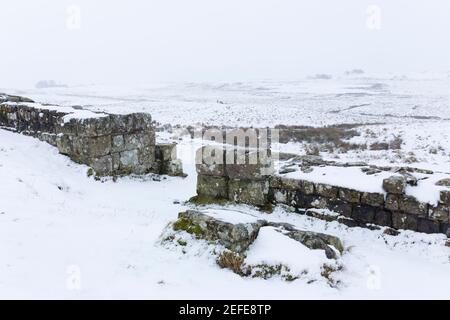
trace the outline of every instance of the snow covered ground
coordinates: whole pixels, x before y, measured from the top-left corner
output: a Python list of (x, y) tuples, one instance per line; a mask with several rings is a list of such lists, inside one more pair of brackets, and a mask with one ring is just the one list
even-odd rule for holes
[[(227, 270), (220, 269), (211, 257), (205, 254), (201, 246), (184, 254), (160, 246), (160, 237), (168, 223), (175, 220), (179, 211), (187, 208), (182, 202), (195, 194), (195, 175), (193, 156), (198, 144), (189, 140), (181, 141), (179, 149), (188, 178), (168, 178), (157, 181), (150, 176), (143, 178), (122, 178), (115, 182), (108, 180), (101, 182), (87, 177), (87, 167), (73, 163), (66, 157), (58, 154), (57, 149), (32, 138), (0, 130), (0, 298), (63, 298), (70, 299), (93, 298), (205, 298), (252, 298), (294, 299), (311, 298), (330, 299), (363, 298), (387, 299), (392, 298), (450, 298), (450, 247), (445, 247), (445, 235), (429, 235), (406, 231), (395, 237), (360, 228), (349, 228), (336, 222), (327, 222), (289, 212), (280, 207), (272, 214), (268, 215), (246, 206), (231, 206), (224, 209), (267, 220), (289, 222), (299, 228), (336, 235), (342, 239), (347, 250), (342, 257), (343, 270), (334, 275), (342, 284), (336, 289), (323, 282), (319, 281), (309, 284), (301, 280), (286, 282), (276, 278), (269, 280), (243, 278)], [(257, 243), (256, 249), (267, 248), (274, 251), (273, 235), (268, 234)]]

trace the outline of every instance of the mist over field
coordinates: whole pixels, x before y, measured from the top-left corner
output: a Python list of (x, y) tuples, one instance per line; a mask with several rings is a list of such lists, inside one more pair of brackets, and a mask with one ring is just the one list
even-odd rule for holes
[(239, 81), (269, 79), (296, 80), (312, 74), (340, 73), (359, 67), (367, 72), (450, 72), (450, 43), (448, 39), (450, 4), (445, 0), (438, 0), (430, 2), (401, 0), (397, 1), (380, 0), (376, 2), (365, 0), (334, 1), (330, 0), (310, 1), (284, 0), (215, 1), (203, 0), (98, 1), (6, 0), (1, 3), (0, 18), (0, 37), (4, 46), (0, 62), (0, 70), (9, 76), (0, 80), (0, 87), (31, 87), (40, 80), (51, 79), (74, 85), (95, 83), (130, 84), (166, 81)]

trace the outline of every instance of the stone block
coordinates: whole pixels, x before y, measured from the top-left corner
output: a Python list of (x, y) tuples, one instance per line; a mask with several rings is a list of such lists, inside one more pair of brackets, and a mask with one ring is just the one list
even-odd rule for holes
[[(231, 179), (267, 179), (274, 171), (272, 162), (270, 157), (263, 157), (257, 152), (240, 152), (236, 150), (231, 149), (226, 149), (225, 171), (227, 176)], [(235, 154), (234, 160), (230, 154)]]
[(109, 116), (102, 116), (100, 117), (84, 119), (76, 119), (77, 127), (77, 135), (84, 137), (95, 137), (102, 136), (111, 135), (112, 131), (112, 127), (111, 120)]
[(110, 156), (105, 156), (98, 158), (94, 158), (89, 161), (90, 166), (93, 168), (97, 175), (107, 175), (111, 174), (113, 167), (112, 157)]
[(355, 205), (353, 208), (352, 215), (351, 217), (355, 220), (362, 223), (373, 223), (375, 218), (375, 208), (370, 206), (364, 205)]
[(399, 207), (400, 211), (405, 212), (403, 213), (413, 214), (424, 217), (427, 216), (428, 212), (428, 204), (420, 202), (415, 198), (411, 196), (400, 196)]
[(450, 205), (450, 190), (444, 190), (440, 191), (440, 202), (447, 205)]
[(416, 215), (407, 214), (398, 212), (392, 212), (393, 227), (397, 229), (401, 229), (417, 231), (418, 225), (418, 216)]
[(375, 210), (374, 223), (377, 225), (391, 227), (392, 225), (392, 213), (386, 210), (382, 210), (378, 209), (379, 210)]
[(351, 189), (343, 188), (339, 188), (339, 190), (338, 197), (343, 200), (352, 203), (360, 203), (361, 198), (361, 194), (359, 191)]
[(447, 223), (449, 222), (450, 208), (441, 204), (436, 205), (438, 206), (429, 206), (429, 218), (435, 220), (441, 221), (442, 222)]
[(218, 199), (228, 199), (228, 182), (227, 178), (223, 177), (219, 177), (204, 175), (197, 175), (197, 192), (198, 196), (207, 198)]
[(334, 186), (326, 184), (318, 183), (316, 183), (315, 186), (315, 193), (328, 199), (336, 199), (338, 195), (338, 188)]
[(375, 207), (383, 207), (384, 205), (385, 200), (384, 198), (384, 194), (380, 193), (375, 193), (363, 192), (361, 196), (361, 203)]
[(418, 220), (418, 224), (417, 231), (430, 234), (435, 233), (440, 233), (440, 227), (439, 222), (435, 221), (425, 218), (420, 218), (419, 216)]
[(229, 199), (237, 203), (244, 203), (257, 206), (265, 206), (268, 202), (269, 185), (268, 180), (256, 181), (252, 180), (236, 179), (229, 179)]
[(120, 154), (120, 169), (128, 169), (132, 170), (135, 167), (139, 165), (139, 159), (138, 150), (131, 150), (129, 151), (125, 151), (121, 153)]
[(385, 208), (392, 211), (398, 211), (400, 207), (399, 205), (400, 199), (399, 195), (393, 194), (388, 194), (386, 198), (385, 204)]
[(225, 153), (223, 148), (216, 147), (210, 146), (205, 146), (197, 150), (196, 155), (196, 170), (198, 174), (205, 175), (209, 175), (221, 177), (226, 177), (225, 168)]
[(315, 192), (315, 186), (313, 182), (305, 180), (302, 180), (301, 185), (301, 192), (306, 195), (313, 195)]
[(402, 194), (405, 192), (406, 186), (406, 179), (402, 176), (392, 176), (383, 180), (383, 188), (386, 192), (394, 194)]
[(164, 162), (169, 161), (176, 160), (177, 158), (177, 145), (174, 143), (165, 143), (163, 144), (157, 144), (155, 149), (156, 159), (157, 159)]
[(303, 186), (303, 184), (302, 186), (303, 181), (298, 179), (282, 178), (281, 177), (281, 182), (283, 189), (285, 189), (295, 191), (301, 191)]
[(328, 201), (328, 209), (346, 217), (351, 217), (352, 215), (352, 204), (348, 202), (337, 199), (338, 200), (334, 200)]

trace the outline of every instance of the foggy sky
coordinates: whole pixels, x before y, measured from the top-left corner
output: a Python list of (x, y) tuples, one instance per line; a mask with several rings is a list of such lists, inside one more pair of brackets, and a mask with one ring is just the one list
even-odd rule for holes
[[(1, 0), (0, 9), (0, 87), (31, 87), (40, 79), (51, 79), (72, 84), (102, 83), (129, 84), (163, 81), (236, 81), (258, 79), (297, 79), (314, 73), (338, 73), (353, 68), (361, 68), (371, 72), (450, 71), (450, 0), (380, 0), (376, 1), (356, 0), (170, 0)], [(366, 24), (368, 17), (366, 10), (372, 3), (381, 9), (380, 29), (369, 28)], [(67, 28), (68, 5), (77, 5), (81, 11), (80, 29)]]

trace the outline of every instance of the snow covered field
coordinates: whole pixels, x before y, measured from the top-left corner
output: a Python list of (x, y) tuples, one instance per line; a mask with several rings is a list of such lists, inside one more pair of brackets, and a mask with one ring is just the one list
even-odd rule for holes
[[(345, 268), (334, 275), (342, 284), (337, 288), (331, 288), (324, 280), (308, 284), (302, 280), (286, 282), (276, 278), (269, 280), (243, 278), (227, 270), (220, 269), (201, 245), (189, 249), (185, 254), (162, 247), (159, 238), (168, 223), (176, 219), (178, 213), (187, 207), (178, 201), (186, 200), (195, 194), (195, 172), (192, 159), (196, 144), (188, 140), (181, 142), (180, 155), (183, 159), (188, 178), (169, 178), (154, 182), (151, 176), (145, 178), (123, 178), (115, 182), (111, 180), (100, 182), (86, 176), (87, 167), (73, 163), (51, 146), (32, 138), (0, 130), (0, 298), (205, 298), (257, 298), (290, 299), (315, 298), (327, 299), (362, 298), (450, 298), (450, 248), (445, 246), (445, 236), (422, 234), (406, 231), (395, 237), (359, 228), (349, 228), (335, 222), (328, 222), (288, 212), (278, 207), (273, 214), (267, 215), (246, 206), (233, 206), (226, 209), (269, 220), (289, 222), (300, 228), (339, 236), (347, 249), (340, 260)], [(261, 250), (274, 250), (274, 235), (266, 234), (255, 243), (254, 259), (259, 258)], [(292, 261), (292, 257), (284, 257), (280, 252), (275, 258)]]

